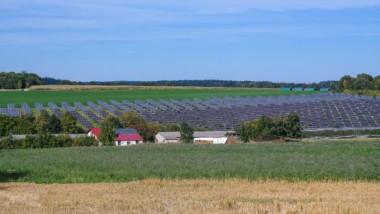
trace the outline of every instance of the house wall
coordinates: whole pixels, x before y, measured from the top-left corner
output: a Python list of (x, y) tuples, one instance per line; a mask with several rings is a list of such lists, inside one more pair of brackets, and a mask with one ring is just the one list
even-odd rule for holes
[(118, 146), (125, 146), (132, 145), (141, 144), (144, 142), (142, 141), (115, 141), (115, 145)]
[(166, 138), (159, 134), (158, 133), (155, 137), (155, 142), (158, 143), (177, 143), (180, 142), (176, 139), (177, 140), (170, 139), (172, 140), (167, 140)]
[(226, 144), (227, 140), (227, 137), (223, 137), (221, 138), (194, 138), (194, 143), (196, 143), (196, 141), (212, 141), (214, 145), (215, 144)]
[(93, 137), (98, 140), (98, 138), (94, 135), (95, 134), (91, 131), (87, 133), (88, 138), (89, 137)]

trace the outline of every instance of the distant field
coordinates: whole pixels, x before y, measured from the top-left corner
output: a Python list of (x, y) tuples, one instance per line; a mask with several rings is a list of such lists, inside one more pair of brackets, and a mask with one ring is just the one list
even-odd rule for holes
[(123, 182), (153, 178), (166, 179), (222, 179), (239, 178), (251, 180), (277, 180), (300, 181), (322, 180), (341, 181), (380, 181), (380, 141), (376, 140), (368, 141), (334, 141), (278, 144), (272, 143), (224, 145), (149, 145), (132, 146), (123, 148), (117, 147), (67, 148), (24, 150), (0, 150), (0, 182), (16, 181), (21, 182), (52, 183), (81, 183), (104, 182)]
[(314, 92), (284, 92), (279, 89), (275, 90), (271, 89), (201, 89), (197, 88), (187, 89), (183, 88), (171, 89), (160, 89), (156, 87), (151, 89), (140, 89), (118, 90), (86, 90), (40, 91), (0, 91), (0, 107), (5, 107), (10, 103), (15, 104), (17, 108), (24, 102), (34, 106), (34, 103), (38, 102), (45, 105), (49, 102), (53, 102), (59, 105), (62, 102), (67, 102), (71, 104), (77, 101), (81, 102), (85, 104), (89, 101), (97, 101), (99, 100), (108, 101), (112, 99), (119, 101), (123, 100), (123, 99), (131, 101), (137, 100), (156, 99), (168, 99), (199, 98), (231, 96), (274, 96), (296, 94), (309, 94)]

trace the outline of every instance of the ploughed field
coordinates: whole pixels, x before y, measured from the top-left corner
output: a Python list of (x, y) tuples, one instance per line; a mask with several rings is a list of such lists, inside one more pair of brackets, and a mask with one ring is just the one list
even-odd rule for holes
[(380, 181), (380, 140), (369, 140), (367, 141), (339, 141), (276, 143), (209, 145), (188, 145), (184, 144), (170, 145), (139, 145), (127, 147), (61, 148), (26, 150), (0, 150), (0, 182), (70, 183), (117, 182), (123, 182), (150, 179), (215, 179), (219, 180), (230, 179), (264, 180), (309, 181)]

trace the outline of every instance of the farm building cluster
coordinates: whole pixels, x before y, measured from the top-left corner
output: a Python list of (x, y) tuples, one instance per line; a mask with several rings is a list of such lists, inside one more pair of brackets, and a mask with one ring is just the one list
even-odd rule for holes
[[(232, 131), (196, 131), (193, 135), (194, 138), (193, 143), (198, 144), (226, 144), (230, 137), (236, 136), (236, 133)], [(143, 138), (138, 134), (136, 130), (129, 128), (120, 128), (115, 130), (116, 134), (115, 141), (115, 146), (122, 146), (135, 145), (144, 143)], [(161, 144), (174, 143), (180, 143), (181, 136), (180, 132), (159, 132), (155, 137), (155, 143)], [(93, 137), (101, 143), (101, 132), (102, 132), (101, 128), (91, 128), (87, 133), (87, 137)]]
[[(115, 145), (118, 146), (123, 146), (141, 144), (143, 143), (143, 139), (136, 130), (129, 128), (119, 128), (115, 130), (115, 136), (116, 134), (115, 141)], [(100, 141), (101, 137), (101, 132), (102, 132), (101, 128), (91, 128), (87, 133), (88, 138), (89, 137), (93, 137), (97, 140)]]

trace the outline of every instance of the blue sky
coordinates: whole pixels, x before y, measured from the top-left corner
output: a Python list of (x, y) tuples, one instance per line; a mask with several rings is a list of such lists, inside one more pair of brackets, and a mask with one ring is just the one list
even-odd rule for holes
[(0, 71), (19, 71), (24, 70), (37, 73), (42, 76), (81, 81), (138, 80), (161, 80), (206, 79), (301, 82), (318, 82), (324, 80), (336, 80), (345, 74), (354, 75), (365, 72), (374, 75), (380, 75), (380, 0), (285, 0), (279, 1), (257, 0), (193, 0), (188, 2), (169, 0), (141, 0), (137, 1), (123, 0), (67, 0), (63, 1), (49, 0), (0, 0)]

